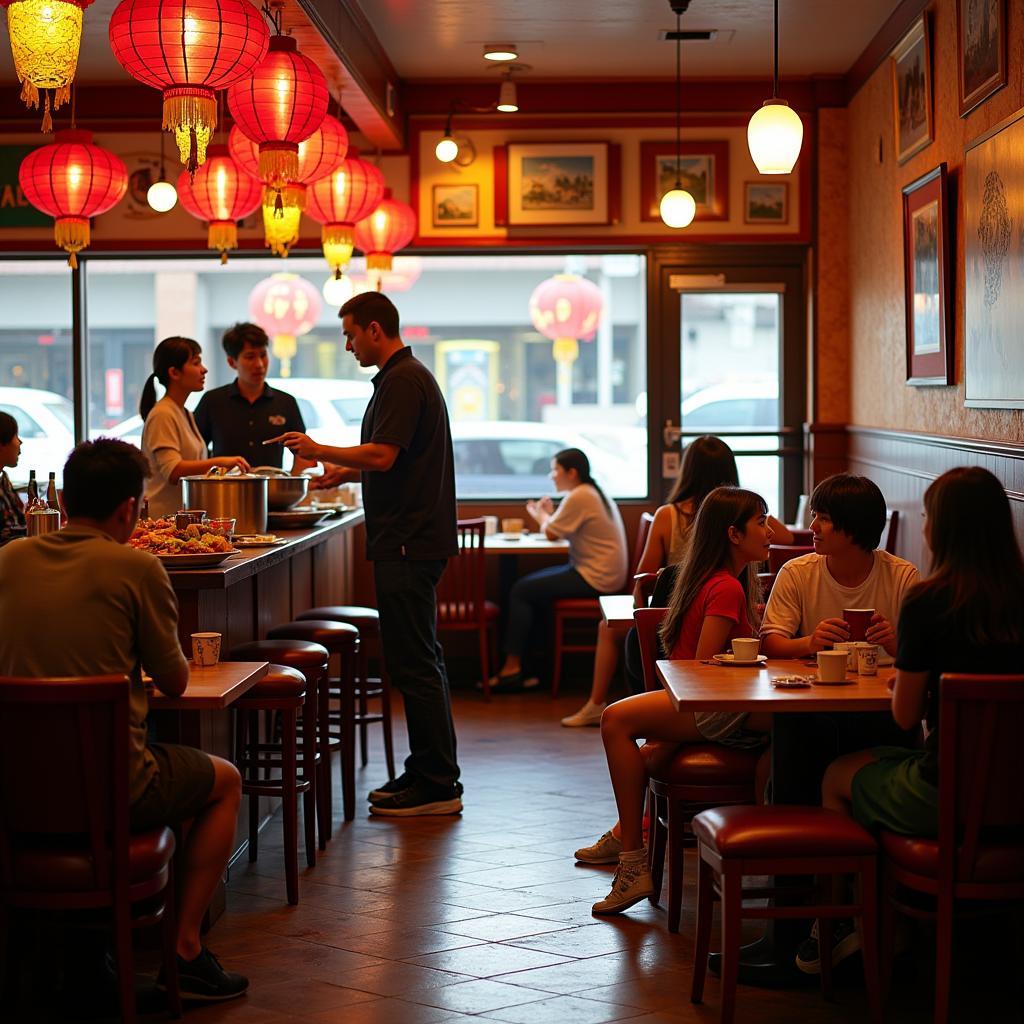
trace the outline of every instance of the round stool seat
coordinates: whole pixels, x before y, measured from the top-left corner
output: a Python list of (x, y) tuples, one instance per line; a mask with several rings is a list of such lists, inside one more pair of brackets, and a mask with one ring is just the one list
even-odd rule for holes
[(878, 848), (872, 835), (851, 819), (837, 812), (822, 808), (775, 805), (721, 807), (704, 811), (694, 817), (692, 828), (700, 843), (713, 849), (725, 858), (770, 858), (791, 857), (804, 858), (872, 855)]
[(354, 647), (360, 636), (357, 626), (346, 623), (320, 619), (296, 621), (277, 626), (268, 631), (268, 638), (275, 640), (285, 639), (305, 641), (321, 645), (331, 651)]
[(294, 668), (283, 665), (271, 664), (265, 677), (261, 680), (236, 702), (240, 704), (255, 703), (265, 700), (297, 699), (300, 703), (306, 692), (306, 677)]
[(337, 605), (316, 607), (301, 613), (296, 617), (297, 621), (318, 620), (325, 620), (352, 624), (358, 628), (361, 634), (371, 638), (379, 635), (379, 613), (377, 609), (361, 606)]
[(273, 639), (245, 643), (232, 648), (229, 655), (230, 660), (243, 661), (268, 661), (274, 664), (304, 671), (320, 672), (329, 660), (330, 652), (322, 645), (302, 640)]
[(763, 748), (748, 750), (712, 743), (685, 744), (666, 757), (665, 745), (660, 743), (646, 743), (641, 748), (651, 779), (673, 785), (719, 786), (724, 785), (753, 785), (755, 769)]

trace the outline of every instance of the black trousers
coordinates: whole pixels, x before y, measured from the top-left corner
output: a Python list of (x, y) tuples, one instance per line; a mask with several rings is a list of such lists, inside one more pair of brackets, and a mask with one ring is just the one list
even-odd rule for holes
[(411, 774), (443, 787), (453, 786), (460, 774), (456, 756), (456, 739), (443, 651), (436, 633), (436, 587), (447, 561), (386, 560), (373, 562), (384, 661), (392, 682), (403, 696), (410, 750), (404, 769)]

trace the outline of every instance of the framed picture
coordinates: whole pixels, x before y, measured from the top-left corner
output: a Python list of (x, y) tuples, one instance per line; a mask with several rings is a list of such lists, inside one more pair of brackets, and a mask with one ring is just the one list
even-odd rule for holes
[(1007, 83), (1006, 0), (957, 0), (957, 30), (960, 115), (964, 116)]
[(961, 180), (964, 208), (965, 293), (964, 302), (965, 406), (985, 408), (1024, 408), (1024, 379), (1020, 372), (1021, 325), (1024, 321), (1024, 237), (1020, 229), (1024, 219), (1024, 109), (1020, 110), (968, 145)]
[(436, 228), (459, 227), (477, 227), (479, 220), (479, 192), (478, 185), (474, 183), (458, 184), (434, 184), (432, 192), (432, 226)]
[(893, 52), (892, 59), (894, 117), (897, 160), (901, 164), (933, 141), (931, 65), (927, 18), (923, 13)]
[(788, 224), (788, 182), (769, 183), (760, 181), (747, 181), (744, 186), (744, 222), (748, 224)]
[[(696, 221), (727, 220), (729, 200), (728, 183), (728, 141), (709, 141), (683, 140), (681, 147), (678, 176), (683, 188), (690, 192), (697, 204)], [(675, 145), (671, 139), (661, 142), (641, 142), (641, 220), (646, 221), (661, 221), (659, 207), (662, 196), (674, 187), (677, 177), (677, 161)]]
[(903, 188), (906, 325), (907, 383), (914, 385), (945, 385), (954, 383), (951, 306), (950, 242), (948, 238), (947, 172), (943, 162), (937, 168)]
[(513, 143), (495, 149), (495, 222), (509, 226), (567, 226), (606, 225), (618, 220), (619, 162), (619, 147), (605, 142), (572, 142), (568, 143)]

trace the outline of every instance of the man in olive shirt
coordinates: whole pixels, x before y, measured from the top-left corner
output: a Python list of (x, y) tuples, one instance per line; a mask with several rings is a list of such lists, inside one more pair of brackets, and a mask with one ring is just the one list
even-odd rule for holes
[(377, 366), (379, 371), (372, 380), (374, 392), (363, 417), (360, 446), (340, 448), (317, 444), (301, 433), (287, 433), (279, 439), (298, 456), (339, 467), (327, 470), (321, 485), (332, 486), (347, 480), (361, 480), (366, 522), (368, 560), (373, 562), (384, 657), (388, 672), (404, 699), (410, 750), (402, 776), (369, 793), (372, 814), (396, 816), (458, 813), (462, 808), (455, 734), (443, 652), (436, 635), (436, 587), (449, 557), (458, 554), (453, 451), (446, 405), (433, 375), (401, 341), (398, 312), (387, 296), (370, 291), (356, 296), (340, 308), (347, 348), (362, 366)]
[(193, 821), (180, 860), (177, 950), (182, 998), (209, 1001), (229, 999), (244, 993), (248, 979), (224, 970), (200, 941), (200, 926), (231, 853), (241, 792), (240, 774), (231, 763), (188, 747), (147, 743), (148, 702), (141, 675), (145, 669), (158, 690), (174, 697), (185, 690), (190, 673), (177, 636), (178, 603), (166, 572), (157, 557), (125, 545), (134, 530), (149, 464), (139, 450), (119, 440), (101, 439), (75, 447), (64, 466), (64, 502), (69, 518), (65, 530), (9, 543), (0, 553), (0, 675), (31, 677), (122, 675), (129, 676), (129, 789), (131, 829), (136, 832)]

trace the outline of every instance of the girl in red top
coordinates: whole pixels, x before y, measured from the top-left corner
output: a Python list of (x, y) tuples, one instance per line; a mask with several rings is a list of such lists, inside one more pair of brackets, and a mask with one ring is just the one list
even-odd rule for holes
[[(756, 493), (735, 487), (720, 487), (711, 492), (701, 505), (694, 523), (689, 550), (682, 564), (661, 630), (663, 643), (673, 659), (705, 659), (728, 650), (732, 638), (755, 635), (756, 609), (761, 598), (755, 563), (766, 560), (772, 535), (764, 500)], [(606, 833), (596, 845), (619, 845), (618, 866), (610, 894), (592, 907), (599, 914), (618, 913), (654, 893), (642, 837), (642, 816), (647, 777), (636, 740), (663, 741), (673, 746), (688, 743), (749, 741), (750, 733), (767, 733), (771, 725), (768, 715), (676, 712), (665, 690), (636, 695), (611, 705), (603, 712), (601, 731), (619, 815), (621, 841)]]

